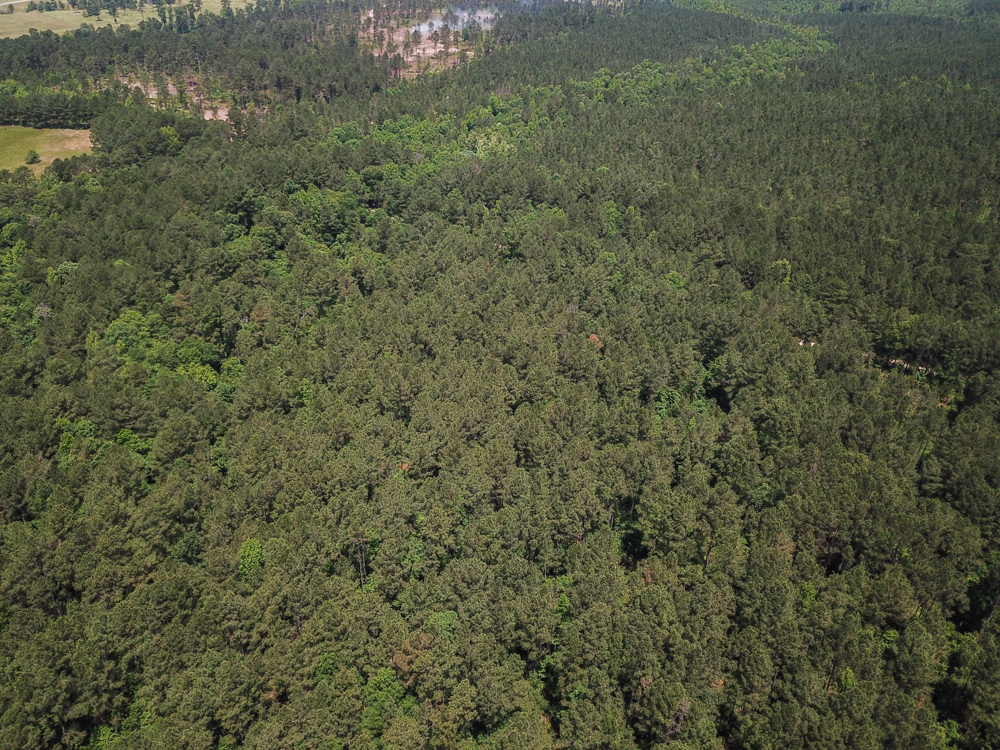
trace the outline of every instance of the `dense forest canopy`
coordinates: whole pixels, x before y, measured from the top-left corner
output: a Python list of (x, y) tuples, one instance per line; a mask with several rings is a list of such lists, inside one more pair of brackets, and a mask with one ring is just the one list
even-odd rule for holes
[[(655, 5), (604, 8), (565, 4), (505, 15), (459, 67), (398, 83), (390, 55), (357, 41), (364, 7), (306, 1), (196, 17), (183, 29), (161, 23), (0, 41), (0, 114), (8, 122), (91, 125), (95, 154), (56, 162), (37, 178), (24, 167), (0, 177), (0, 748), (47, 748), (512, 748), (954, 748), (986, 750), (1000, 741), (1000, 176), (1000, 25), (976, 16), (804, 10), (794, 17)], [(146, 99), (129, 80), (186, 76), (199, 65), (232, 106), (228, 121), (204, 121), (181, 96)]]

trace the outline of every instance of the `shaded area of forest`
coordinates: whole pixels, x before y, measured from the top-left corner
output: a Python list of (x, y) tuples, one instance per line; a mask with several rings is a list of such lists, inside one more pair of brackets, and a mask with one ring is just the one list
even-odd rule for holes
[[(0, 745), (27, 748), (767, 748), (987, 748), (1000, 742), (1000, 510), (998, 170), (1000, 87), (992, 62), (1000, 30), (939, 18), (833, 16), (817, 31), (660, 5), (614, 15), (575, 6), (501, 20), (485, 55), (460, 68), (376, 92), (365, 72), (329, 102), (309, 97), (225, 124), (113, 101), (92, 123), (96, 154), (57, 162), (42, 175), (0, 171), (0, 608)], [(45, 48), (44, 40), (0, 43), (0, 56)]]

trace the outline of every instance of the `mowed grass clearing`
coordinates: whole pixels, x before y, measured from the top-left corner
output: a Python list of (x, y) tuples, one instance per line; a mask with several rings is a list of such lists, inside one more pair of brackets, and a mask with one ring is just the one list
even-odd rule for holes
[[(146, 4), (142, 13), (137, 10), (127, 10), (119, 11), (116, 22), (107, 11), (102, 11), (100, 16), (85, 16), (82, 10), (62, 10), (43, 12), (34, 11), (30, 13), (26, 11), (28, 0), (13, 5), (14, 13), (7, 13), (7, 7), (0, 8), (4, 12), (0, 14), (0, 38), (13, 38), (27, 34), (31, 28), (41, 31), (50, 30), (58, 34), (78, 28), (85, 23), (98, 27), (110, 26), (114, 28), (126, 24), (135, 28), (143, 19), (158, 18), (155, 5)], [(202, 0), (202, 12), (220, 13), (222, 5), (221, 0)], [(233, 10), (245, 7), (247, 0), (231, 0)], [(174, 7), (176, 8), (187, 3), (179, 2)]]
[[(38, 129), (16, 126), (0, 126), (0, 169), (13, 170), (22, 165), (27, 166), (37, 174), (58, 158), (67, 158), (75, 155), (91, 152), (90, 130), (50, 129)], [(28, 151), (33, 149), (40, 155), (40, 162), (33, 165), (25, 165), (25, 158)]]

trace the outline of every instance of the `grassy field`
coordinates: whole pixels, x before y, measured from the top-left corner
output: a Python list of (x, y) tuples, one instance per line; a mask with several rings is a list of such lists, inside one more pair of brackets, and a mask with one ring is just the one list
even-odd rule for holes
[(25, 164), (25, 158), (29, 150), (34, 149), (39, 155), (42, 161), (33, 165), (27, 165), (37, 174), (57, 158), (64, 158), (91, 151), (90, 132), (86, 130), (36, 129), (15, 126), (1, 126), (0, 131), (0, 169), (12, 170)]
[[(0, 14), (0, 38), (12, 38), (26, 34), (33, 28), (40, 31), (49, 30), (60, 34), (79, 27), (85, 23), (97, 26), (111, 26), (116, 27), (123, 24), (137, 26), (141, 20), (157, 16), (155, 6), (146, 5), (143, 12), (136, 10), (122, 11), (118, 13), (117, 22), (105, 10), (99, 17), (87, 17), (79, 10), (64, 10), (44, 12), (26, 12), (28, 0), (13, 5), (14, 13), (10, 14), (5, 6)], [(203, 0), (202, 12), (220, 13), (221, 8), (221, 0)], [(245, 7), (246, 0), (232, 0), (233, 9)], [(186, 3), (178, 2), (175, 7)]]

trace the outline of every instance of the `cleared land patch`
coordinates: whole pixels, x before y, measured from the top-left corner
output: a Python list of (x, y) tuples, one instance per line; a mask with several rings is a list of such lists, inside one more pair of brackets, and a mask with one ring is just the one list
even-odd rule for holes
[[(97, 27), (111, 26), (115, 28), (126, 24), (134, 28), (144, 19), (158, 18), (155, 5), (145, 4), (142, 11), (136, 10), (120, 10), (117, 15), (117, 21), (106, 9), (98, 16), (86, 16), (82, 10), (68, 9), (42, 12), (37, 11), (27, 12), (28, 1), (13, 3), (14, 13), (8, 13), (8, 7), (0, 7), (0, 34), (0, 38), (13, 38), (29, 33), (30, 28), (42, 31), (49, 30), (61, 34), (87, 24)], [(221, 0), (202, 0), (202, 12), (220, 13), (222, 5)], [(247, 0), (233, 0), (231, 4), (234, 10), (245, 7)], [(174, 7), (178, 7), (187, 3), (177, 3)]]
[(421, 73), (435, 71), (454, 66), (475, 54), (475, 41), (463, 33), (468, 29), (489, 30), (500, 16), (496, 7), (471, 10), (448, 6), (420, 16), (405, 11), (400, 14), (377, 17), (370, 9), (364, 17), (360, 35), (371, 44), (373, 54), (401, 55), (405, 65), (397, 74), (403, 78), (413, 78)]
[[(58, 158), (66, 158), (91, 151), (90, 130), (50, 129), (38, 129), (16, 126), (1, 126), (0, 131), (0, 169), (12, 170), (24, 165), (38, 173)], [(25, 159), (29, 150), (35, 150), (41, 159), (34, 165), (25, 165)]]

